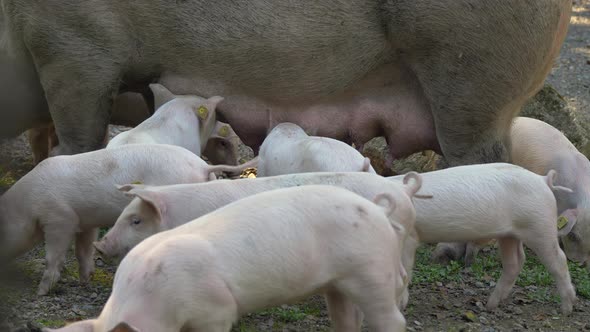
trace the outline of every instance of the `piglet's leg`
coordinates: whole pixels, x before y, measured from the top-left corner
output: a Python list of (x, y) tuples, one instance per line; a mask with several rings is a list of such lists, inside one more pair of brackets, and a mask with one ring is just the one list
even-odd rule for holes
[[(358, 276), (358, 278), (341, 280), (336, 286), (341, 292), (348, 294), (350, 298), (360, 309), (366, 318), (370, 330), (378, 332), (405, 331), (406, 323), (405, 319), (399, 310), (396, 304), (396, 278), (392, 277), (387, 277), (383, 275), (384, 271), (372, 270), (372, 274), (368, 269), (362, 276)], [(390, 273), (397, 274), (398, 272), (390, 271)]]
[(360, 331), (363, 318), (363, 314), (345, 295), (334, 289), (327, 291), (325, 295), (330, 319), (332, 324), (332, 330), (336, 331), (349, 332), (347, 331), (355, 332)]
[(567, 264), (566, 256), (559, 246), (557, 235), (549, 238), (540, 236), (533, 233), (523, 240), (528, 247), (535, 252), (541, 262), (548, 270), (555, 280), (556, 284), (561, 300), (561, 309), (563, 314), (568, 315), (572, 312), (576, 297), (575, 290), (572, 284)]
[(76, 219), (70, 218), (66, 219), (62, 216), (59, 217), (60, 222), (64, 223), (63, 220), (68, 220), (67, 224), (60, 224), (52, 221), (58, 218), (58, 217), (48, 219), (48, 223), (43, 226), (45, 238), (46, 260), (46, 267), (38, 289), (38, 295), (47, 295), (56, 282), (59, 280), (61, 270), (64, 265), (67, 251), (75, 232), (74, 227), (69, 223)]
[(78, 261), (79, 267), (79, 277), (81, 283), (85, 283), (89, 281), (95, 267), (93, 258), (94, 254), (94, 248), (92, 243), (97, 240), (98, 232), (98, 228), (91, 228), (93, 229), (86, 230), (76, 235), (76, 244), (75, 242), (76, 256)]
[(494, 290), (487, 303), (487, 309), (490, 310), (497, 308), (500, 302), (507, 298), (510, 293), (521, 270), (524, 263), (524, 257), (519, 258), (520, 254), (524, 255), (522, 246), (522, 242), (514, 238), (503, 238), (498, 241), (501, 256), (502, 266), (502, 274)]

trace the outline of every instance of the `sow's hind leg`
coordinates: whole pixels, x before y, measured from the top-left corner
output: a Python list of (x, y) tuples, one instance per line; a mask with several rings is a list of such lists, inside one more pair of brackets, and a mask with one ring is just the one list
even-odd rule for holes
[[(506, 0), (469, 4), (464, 1), (449, 2), (442, 8), (437, 0), (418, 1), (400, 1), (391, 1), (388, 5), (392, 15), (390, 22), (391, 39), (408, 48), (401, 56), (407, 57), (408, 65), (417, 75), (427, 99), (430, 103), (438, 139), (443, 154), (451, 166), (462, 164), (471, 164), (509, 161), (509, 140), (508, 135), (511, 121), (518, 113), (522, 105), (541, 87), (564, 38), (571, 5), (564, 1), (521, 2)], [(408, 34), (409, 30), (417, 33)]]

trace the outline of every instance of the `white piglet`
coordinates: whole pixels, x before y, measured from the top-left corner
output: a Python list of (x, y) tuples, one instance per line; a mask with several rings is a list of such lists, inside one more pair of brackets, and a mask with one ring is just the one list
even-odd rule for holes
[[(553, 169), (558, 173), (554, 184), (572, 189), (572, 192), (560, 191), (554, 192), (557, 204), (559, 217), (558, 232), (567, 257), (573, 261), (586, 264), (589, 269), (590, 256), (590, 161), (582, 154), (576, 148), (559, 130), (544, 122), (536, 119), (524, 117), (516, 117), (513, 122), (511, 130), (511, 162), (540, 175), (546, 174)], [(458, 259), (465, 253), (465, 262), (473, 261), (478, 249), (476, 244), (470, 243), (465, 247), (465, 243), (440, 243), (434, 257), (439, 260)]]
[[(538, 175), (518, 166), (502, 163), (486, 164), (455, 167), (421, 174), (423, 181), (422, 192), (434, 195), (430, 200), (415, 200), (416, 216), (416, 230), (421, 241), (426, 243), (484, 241), (491, 239), (498, 239), (503, 269), (502, 274), (486, 305), (488, 309), (496, 308), (500, 302), (508, 297), (525, 261), (523, 243), (533, 251), (555, 280), (561, 299), (561, 309), (564, 314), (571, 313), (576, 297), (568, 269), (566, 257), (558, 243), (556, 219), (557, 209), (553, 191), (571, 191), (551, 184), (556, 171), (550, 171), (547, 176)], [(402, 180), (397, 175), (391, 180)]]
[(574, 147), (572, 143), (557, 129), (542, 121), (530, 118), (519, 117), (514, 120), (511, 132), (512, 141), (511, 154), (512, 162), (539, 174), (545, 174), (551, 169), (556, 170), (558, 175), (554, 183), (572, 189), (573, 193), (562, 192), (556, 193), (558, 212), (563, 221), (559, 225), (559, 234), (564, 245), (564, 251), (571, 260), (583, 263), (589, 263), (590, 257), (590, 161)]
[(175, 96), (161, 84), (150, 84), (150, 88), (154, 94), (156, 105), (161, 104), (153, 115), (134, 128), (116, 135), (107, 145), (107, 149), (128, 144), (166, 144), (182, 146), (200, 157), (216, 125), (215, 109), (218, 103), (222, 101), (222, 97), (212, 97), (207, 99), (192, 95)]
[(12, 186), (0, 199), (0, 262), (11, 259), (29, 250), (43, 239), (45, 240), (47, 266), (39, 286), (38, 294), (46, 295), (58, 279), (66, 257), (72, 238), (76, 237), (76, 253), (80, 271), (79, 275), (82, 282), (87, 281), (94, 269), (92, 242), (96, 240), (98, 227), (112, 226), (130, 200), (116, 189), (116, 184), (138, 182), (155, 185), (202, 182), (215, 179), (214, 171), (240, 171), (240, 166), (210, 166), (199, 157), (184, 148), (169, 145), (153, 144), (134, 144), (106, 150), (106, 149), (69, 156), (58, 156), (46, 159)]
[(370, 163), (369, 158), (365, 158), (360, 152), (343, 142), (334, 139), (307, 135), (303, 129), (295, 124), (286, 122), (279, 124), (271, 130), (261, 146), (259, 151), (257, 176), (261, 177), (294, 173), (315, 172), (365, 172), (376, 173)]
[(316, 293), (325, 295), (334, 331), (360, 331), (363, 313), (371, 330), (377, 332), (405, 331), (405, 320), (395, 303), (400, 273), (400, 235), (404, 228), (389, 218), (396, 205), (395, 199), (387, 194), (380, 194), (371, 201), (342, 188), (310, 185), (269, 191), (244, 198), (177, 228), (152, 236), (138, 245), (124, 258), (115, 275), (112, 293), (98, 318), (75, 323), (57, 331), (83, 331), (106, 332), (119, 327), (121, 331), (156, 331), (161, 332), (204, 331), (228, 332), (241, 315), (266, 308), (296, 301)]
[[(393, 182), (375, 174), (357, 172), (341, 173), (319, 172), (311, 173), (293, 174), (254, 179), (220, 180), (208, 183), (164, 186), (124, 185), (119, 188), (134, 198), (121, 214), (112, 228), (95, 246), (99, 253), (108, 258), (121, 257), (143, 240), (154, 234), (174, 228), (242, 198), (266, 191), (289, 187), (309, 185), (331, 185), (347, 189), (368, 199), (382, 192), (386, 192), (394, 197), (397, 203), (394, 218), (405, 227), (403, 261), (407, 274), (406, 287), (412, 275), (413, 257), (419, 242), (414, 228), (415, 212), (412, 197), (421, 197), (416, 194), (422, 184), (421, 176), (413, 171), (405, 175), (403, 185)], [(408, 300), (408, 291), (403, 289), (400, 306), (404, 309)]]

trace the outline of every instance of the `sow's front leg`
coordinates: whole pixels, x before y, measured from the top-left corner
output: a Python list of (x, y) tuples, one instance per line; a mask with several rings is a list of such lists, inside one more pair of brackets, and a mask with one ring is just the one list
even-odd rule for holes
[[(36, 66), (60, 144), (51, 151), (50, 156), (74, 154), (95, 150), (103, 147), (109, 121), (113, 98), (117, 92), (122, 72), (121, 67), (125, 62), (124, 56), (117, 56), (127, 51), (120, 45), (120, 40), (111, 42), (116, 36), (104, 26), (100, 27), (102, 31), (79, 29), (69, 34), (55, 34), (54, 31), (70, 31), (69, 26), (34, 26), (34, 40), (26, 41), (30, 45), (30, 52)], [(50, 24), (67, 25), (59, 17)], [(101, 21), (99, 16), (91, 21)], [(97, 28), (91, 25), (88, 29)]]
[[(51, 114), (59, 141), (59, 145), (50, 152), (50, 156), (61, 155), (69, 155), (96, 150), (104, 147), (104, 138), (106, 137), (112, 101), (112, 94), (116, 89), (115, 85), (116, 79), (105, 70), (93, 69), (94, 73), (89, 71), (71, 72), (60, 72), (58, 68), (62, 66), (57, 65), (48, 65), (41, 69), (41, 80), (45, 90)], [(76, 77), (84, 77), (87, 81), (68, 84)], [(97, 77), (96, 73), (104, 74), (106, 77)]]

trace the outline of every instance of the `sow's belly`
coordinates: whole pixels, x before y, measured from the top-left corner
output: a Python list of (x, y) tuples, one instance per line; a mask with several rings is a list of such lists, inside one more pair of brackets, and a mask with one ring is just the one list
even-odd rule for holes
[(190, 78), (172, 73), (166, 73), (160, 78), (160, 82), (176, 94), (196, 94), (205, 97), (216, 95), (224, 97), (224, 101), (217, 107), (217, 113), (230, 124), (245, 144), (258, 146), (264, 138), (271, 123), (284, 122), (293, 122), (304, 128), (309, 134), (334, 138), (350, 143), (362, 144), (374, 137), (385, 135), (394, 158), (403, 157), (412, 153), (428, 149), (439, 151), (430, 105), (425, 98), (421, 87), (414, 75), (409, 69), (401, 66), (391, 64), (382, 66), (368, 74), (350, 87), (342, 91), (320, 96), (309, 95), (302, 97), (293, 97), (297, 94), (291, 94), (287, 97), (268, 98), (246, 88), (237, 87), (218, 80), (208, 80), (201, 77)]

